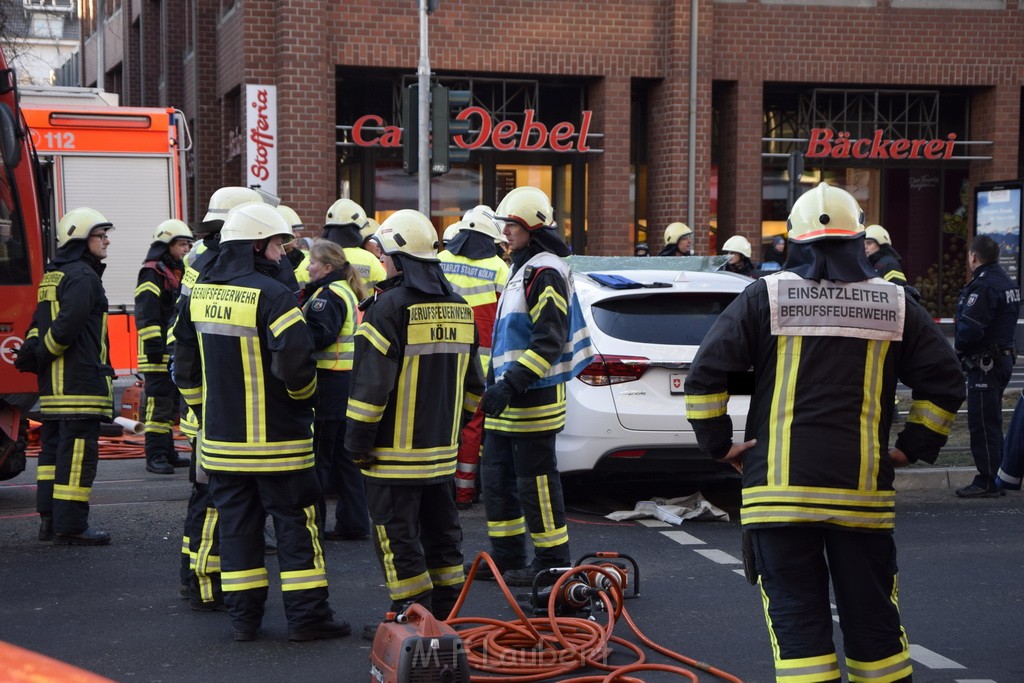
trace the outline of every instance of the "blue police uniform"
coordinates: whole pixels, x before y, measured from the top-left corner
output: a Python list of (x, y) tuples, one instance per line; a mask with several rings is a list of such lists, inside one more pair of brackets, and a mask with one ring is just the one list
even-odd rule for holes
[(971, 450), (978, 472), (972, 485), (956, 492), (963, 497), (990, 494), (996, 490), (994, 480), (1002, 458), (1003, 444), (1001, 406), (1002, 395), (1009, 381), (1016, 356), (1014, 333), (1019, 313), (1020, 289), (997, 262), (978, 265), (973, 274), (973, 279), (962, 290), (958, 301), (956, 316), (955, 347), (966, 373), (968, 418)]

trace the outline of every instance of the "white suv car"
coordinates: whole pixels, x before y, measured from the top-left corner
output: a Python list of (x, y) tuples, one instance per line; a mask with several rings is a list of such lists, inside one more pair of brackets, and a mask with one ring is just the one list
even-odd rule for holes
[[(699, 451), (694, 433), (685, 416), (683, 380), (703, 338), (720, 313), (753, 280), (730, 273), (678, 270), (684, 266), (683, 258), (572, 258), (574, 282), (597, 356), (587, 368), (567, 384), (567, 418), (565, 430), (557, 436), (556, 448), (560, 472), (730, 474), (732, 467), (715, 462)], [(730, 378), (729, 407), (737, 442), (742, 441), (753, 383), (752, 371)], [(713, 268), (724, 259), (689, 257), (686, 265)], [(590, 274), (608, 279), (626, 278), (614, 287), (597, 283)], [(598, 264), (608, 264), (609, 268), (599, 269)]]

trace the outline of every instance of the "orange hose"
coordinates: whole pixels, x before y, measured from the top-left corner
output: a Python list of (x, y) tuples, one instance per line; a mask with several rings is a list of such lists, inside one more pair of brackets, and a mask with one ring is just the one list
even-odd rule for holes
[[(134, 436), (121, 436), (119, 437), (105, 437), (98, 440), (99, 459), (104, 460), (135, 459), (145, 459), (145, 445), (144, 440)], [(29, 442), (26, 448), (26, 457), (37, 457), (40, 449), (40, 442), (38, 436), (39, 423), (33, 423), (29, 430)], [(173, 431), (175, 444), (175, 448), (178, 452), (191, 454), (191, 447), (187, 439), (175, 427)]]
[[(470, 669), (498, 676), (471, 676), (471, 682), (531, 683), (566, 675), (589, 667), (600, 669), (609, 673), (564, 679), (561, 683), (642, 683), (642, 680), (627, 675), (638, 671), (658, 671), (674, 673), (695, 683), (699, 680), (692, 671), (676, 666), (647, 662), (644, 650), (633, 642), (612, 634), (620, 615), (645, 646), (663, 655), (732, 683), (742, 683), (740, 679), (720, 669), (673, 651), (652, 641), (640, 631), (625, 608), (621, 589), (614, 575), (606, 568), (596, 565), (580, 565), (561, 575), (552, 588), (546, 617), (527, 617), (502, 579), (492, 558), (482, 551), (474, 561), (462, 592), (445, 623), (458, 630), (464, 644)], [(609, 609), (607, 623), (602, 625), (590, 619), (555, 616), (558, 592), (570, 577), (594, 572), (602, 574), (610, 580), (611, 594), (601, 590), (599, 597)], [(484, 617), (458, 617), (482, 559), (489, 566), (517, 619), (507, 622)], [(604, 663), (610, 651), (610, 642), (632, 651), (637, 660), (629, 665), (615, 666)]]

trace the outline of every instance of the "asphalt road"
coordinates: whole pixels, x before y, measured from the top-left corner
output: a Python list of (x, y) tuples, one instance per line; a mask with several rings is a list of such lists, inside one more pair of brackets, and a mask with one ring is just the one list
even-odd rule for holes
[[(35, 540), (34, 469), (0, 486), (0, 573), (4, 585), (0, 608), (0, 638), (120, 681), (368, 681), (369, 644), (354, 636), (338, 641), (289, 643), (271, 556), (271, 589), (262, 637), (254, 643), (233, 643), (226, 614), (193, 612), (177, 597), (177, 573), (182, 517), (189, 489), (183, 470), (170, 477), (146, 474), (140, 460), (102, 461), (93, 496), (92, 523), (113, 533), (113, 545), (97, 548), (58, 547)], [(897, 535), (901, 571), (900, 602), (914, 657), (914, 677), (919, 683), (965, 681), (1007, 683), (1024, 680), (1020, 648), (1024, 624), (1024, 594), (1020, 589), (1024, 566), (1024, 495), (964, 502), (945, 490), (900, 493)], [(602, 482), (568, 481), (572, 546), (576, 555), (610, 549), (634, 555), (641, 567), (641, 596), (626, 605), (639, 627), (657, 642), (749, 681), (773, 681), (771, 654), (759, 594), (739, 574), (739, 526), (737, 522), (687, 522), (676, 528), (657, 521), (615, 523), (600, 516), (612, 508), (630, 508), (640, 497), (685, 495), (698, 488), (713, 502), (734, 514), (739, 501), (735, 482)], [(365, 623), (378, 620), (388, 602), (378, 566), (368, 542), (326, 544), (332, 607), (357, 630)], [(494, 583), (473, 585), (462, 615), (514, 618)], [(486, 548), (485, 522), (479, 505), (463, 515), (467, 555)], [(679, 676), (643, 673), (646, 681), (677, 681)], [(610, 661), (623, 664), (632, 660), (617, 646)], [(620, 621), (615, 632), (626, 637), (629, 629)]]

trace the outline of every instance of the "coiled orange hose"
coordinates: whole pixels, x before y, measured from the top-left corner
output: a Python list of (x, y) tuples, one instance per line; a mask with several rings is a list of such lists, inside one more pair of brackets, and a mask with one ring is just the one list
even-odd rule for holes
[[(145, 459), (145, 440), (134, 436), (122, 436), (120, 437), (103, 437), (99, 439), (99, 459), (104, 460), (135, 459)], [(37, 457), (40, 449), (40, 431), (41, 423), (34, 421), (30, 421), (30, 427), (27, 433), (26, 457)], [(187, 439), (174, 427), (173, 434), (176, 451), (191, 454), (191, 447)]]

